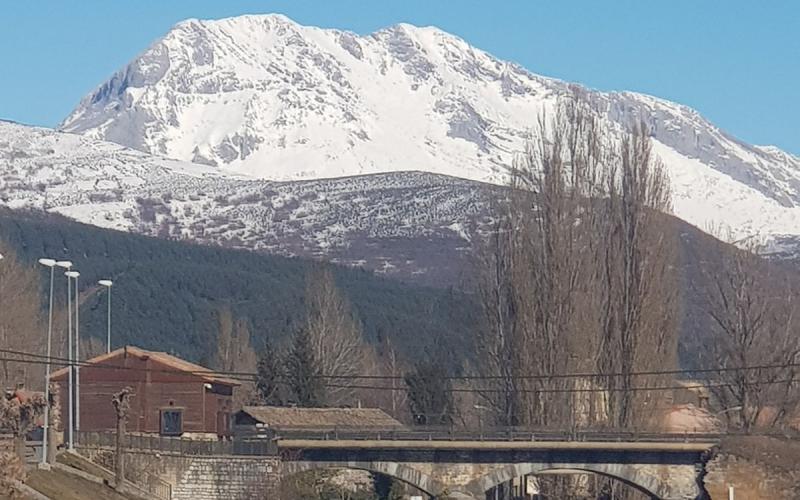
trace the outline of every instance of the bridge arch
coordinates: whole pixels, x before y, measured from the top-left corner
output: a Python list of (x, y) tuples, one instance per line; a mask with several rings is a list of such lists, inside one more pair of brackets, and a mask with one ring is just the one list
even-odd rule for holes
[(656, 499), (669, 498), (671, 489), (669, 485), (658, 476), (644, 472), (635, 466), (630, 464), (598, 463), (519, 463), (505, 465), (480, 478), (472, 481), (467, 487), (471, 494), (479, 498), (491, 489), (515, 478), (525, 475), (534, 475), (555, 471), (592, 473), (617, 480), (642, 492)]
[(392, 477), (417, 489), (429, 496), (434, 497), (444, 490), (443, 486), (436, 480), (414, 468), (408, 466), (402, 463), (382, 461), (302, 461), (287, 461), (282, 464), (281, 477), (286, 477), (303, 472), (322, 469), (351, 469), (377, 473)]

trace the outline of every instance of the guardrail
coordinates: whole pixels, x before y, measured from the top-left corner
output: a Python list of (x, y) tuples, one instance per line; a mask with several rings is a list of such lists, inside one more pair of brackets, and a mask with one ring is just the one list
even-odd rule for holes
[(653, 442), (657, 443), (682, 442), (715, 442), (721, 439), (722, 435), (717, 433), (660, 433), (601, 431), (575, 431), (569, 432), (545, 430), (517, 429), (501, 429), (478, 431), (455, 430), (439, 428), (422, 428), (398, 430), (302, 429), (297, 428), (276, 431), (276, 439), (331, 440), (410, 441), (541, 441), (568, 442)]

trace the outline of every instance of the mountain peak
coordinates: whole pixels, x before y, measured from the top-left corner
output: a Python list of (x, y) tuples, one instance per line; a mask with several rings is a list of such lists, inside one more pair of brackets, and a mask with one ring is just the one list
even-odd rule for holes
[(780, 206), (800, 205), (798, 159), (775, 149), (753, 147), (726, 134), (689, 107), (633, 92), (606, 93), (589, 91), (558, 80), (538, 76), (513, 63), (502, 61), (435, 27), (417, 27), (403, 22), (364, 36), (345, 31), (303, 26), (278, 13), (207, 20), (187, 19), (80, 102), (61, 127), (64, 131), (77, 132), (151, 153), (272, 180), (297, 180), (417, 169), (482, 181), (502, 182), (515, 153), (520, 151), (542, 112), (552, 112), (563, 97), (579, 92), (597, 104), (609, 134), (618, 134), (635, 121), (644, 120), (653, 131), (657, 149), (675, 178), (714, 182), (715, 175), (728, 177)]
[(267, 13), (265, 14), (247, 14), (217, 19), (207, 19), (189, 18), (175, 24), (173, 28), (180, 28), (189, 26), (202, 25), (206, 26), (235, 25), (243, 26), (248, 25), (259, 25), (263, 26), (278, 25), (297, 25), (297, 23), (285, 15), (278, 13)]

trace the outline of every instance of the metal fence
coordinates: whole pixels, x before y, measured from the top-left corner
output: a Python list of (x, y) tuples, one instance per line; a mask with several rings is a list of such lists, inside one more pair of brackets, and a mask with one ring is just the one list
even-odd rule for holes
[[(134, 433), (123, 436), (124, 449), (133, 450), (155, 452), (185, 456), (241, 455), (245, 456), (262, 455), (274, 455), (278, 449), (272, 440), (260, 438), (225, 440), (203, 439), (195, 439), (183, 437), (172, 437), (149, 434), (141, 434)], [(116, 435), (112, 432), (89, 432), (81, 431), (76, 433), (77, 446), (87, 448), (108, 448), (113, 449), (116, 445)]]
[[(25, 441), (25, 460), (27, 464), (34, 464), (41, 461), (42, 451), (42, 440), (31, 440), (29, 439)], [(16, 444), (14, 435), (10, 433), (0, 432), (0, 452), (16, 453)]]

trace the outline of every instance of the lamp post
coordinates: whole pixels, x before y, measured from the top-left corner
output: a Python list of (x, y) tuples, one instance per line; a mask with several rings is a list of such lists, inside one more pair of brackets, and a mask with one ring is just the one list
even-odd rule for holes
[[(77, 395), (76, 384), (77, 378), (75, 352), (75, 335), (77, 324), (73, 330), (72, 311), (72, 279), (78, 280), (79, 272), (70, 270), (64, 274), (67, 278), (68, 290), (68, 320), (69, 334), (68, 338), (69, 380), (69, 414), (68, 447), (70, 450), (74, 450), (74, 432), (76, 425), (76, 399)], [(74, 300), (77, 304), (77, 295)], [(77, 323), (77, 316), (74, 321)]]
[(75, 282), (75, 318), (74, 359), (76, 363), (75, 370), (75, 430), (80, 431), (80, 332), (80, 323), (79, 316), (80, 304), (78, 280), (80, 273), (76, 271), (72, 271), (72, 276)]
[(98, 281), (98, 284), (108, 289), (107, 298), (107, 353), (111, 353), (111, 288), (114, 283), (110, 280), (105, 279)]
[(45, 399), (46, 403), (44, 417), (43, 440), (42, 456), (40, 463), (44, 466), (47, 462), (48, 449), (49, 429), (50, 389), (49, 377), (50, 375), (50, 366), (52, 333), (53, 311), (53, 300), (54, 268), (56, 264), (55, 260), (47, 258), (41, 258), (38, 263), (50, 269), (49, 307), (48, 318), (47, 347), (45, 382)]
[[(742, 410), (743, 406), (733, 406), (735, 407), (730, 407), (714, 413), (713, 412), (712, 417), (719, 419), (718, 418), (722, 415), (730, 412)], [(726, 419), (725, 430), (726, 432), (730, 429), (730, 421), (726, 415)]]
[(69, 423), (67, 434), (68, 447), (71, 451), (73, 448), (74, 407), (73, 393), (74, 384), (72, 338), (72, 288), (70, 278), (70, 270), (73, 264), (69, 261), (60, 261), (55, 264), (67, 270), (65, 274), (67, 277), (67, 308), (68, 330), (68, 413), (69, 417), (65, 422)]

